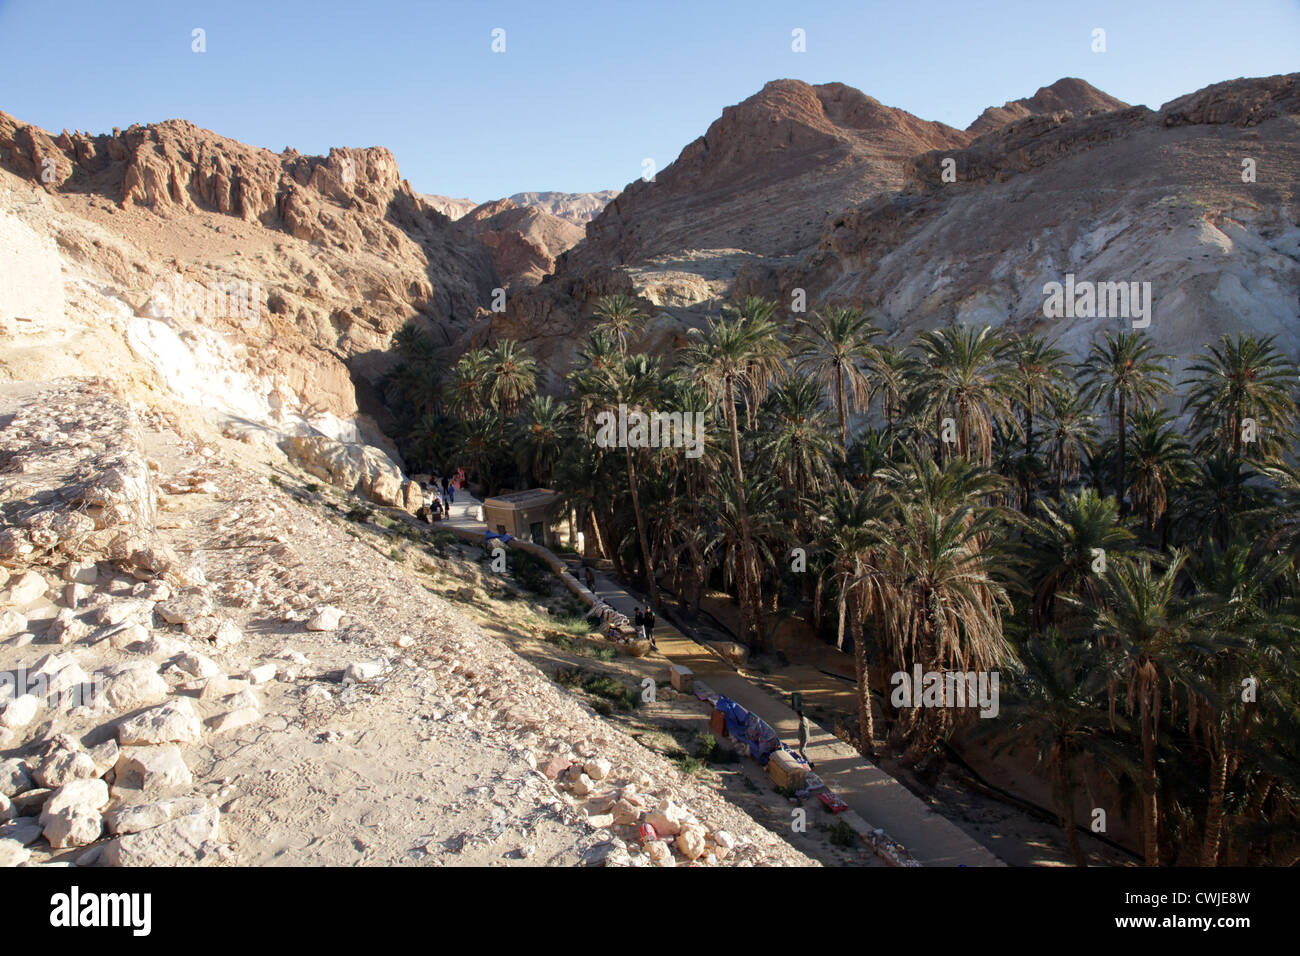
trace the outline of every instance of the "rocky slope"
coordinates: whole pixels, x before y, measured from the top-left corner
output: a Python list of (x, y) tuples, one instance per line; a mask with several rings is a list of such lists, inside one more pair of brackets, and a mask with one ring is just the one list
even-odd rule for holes
[[(1136, 107), (1090, 116), (1059, 112), (1020, 119), (980, 136), (965, 149), (924, 152), (906, 164), (906, 189), (836, 216), (827, 226), (816, 251), (791, 267), (747, 271), (738, 282), (738, 292), (785, 295), (795, 288), (809, 289), (810, 297), (860, 302), (901, 342), (918, 330), (952, 320), (1007, 325), (1048, 335), (1079, 355), (1103, 328), (1128, 328), (1128, 320), (1111, 317), (1045, 318), (1044, 285), (1073, 274), (1081, 281), (1150, 282), (1154, 307), (1148, 331), (1165, 352), (1185, 358), (1226, 332), (1249, 331), (1279, 335), (1279, 344), (1293, 354), (1300, 346), (1296, 289), (1300, 287), (1300, 230), (1296, 210), (1300, 163), (1300, 73), (1287, 76), (1225, 82), (1173, 101), (1157, 111)], [(957, 183), (942, 182), (942, 163), (955, 159)], [(1243, 182), (1243, 159), (1253, 161), (1255, 182)]]
[(845, 208), (903, 185), (907, 159), (924, 150), (966, 146), (970, 134), (886, 106), (845, 84), (810, 85), (796, 80), (777, 80), (737, 106), (731, 107), (651, 181), (633, 181), (587, 225), (586, 238), (559, 260), (554, 278), (513, 298), (506, 314), (489, 317), (491, 333), (517, 336), (531, 343), (549, 369), (564, 371), (576, 343), (570, 330), (603, 293), (636, 292), (655, 316), (642, 347), (661, 350), (679, 342), (686, 329), (729, 294), (736, 275), (746, 264), (770, 265), (807, 253), (814, 247), (828, 218)]
[(1031, 97), (1009, 101), (1001, 107), (989, 107), (967, 128), (967, 132), (977, 136), (1032, 115), (1067, 112), (1081, 116), (1127, 108), (1127, 104), (1099, 90), (1082, 80), (1075, 78), (1064, 78), (1048, 86), (1041, 88)]
[(425, 329), (449, 354), (501, 282), (489, 251), (415, 196), (385, 149), (335, 149), (326, 157), (273, 154), (177, 121), (95, 136), (69, 132), (54, 136), (0, 113), (0, 237), (7, 251), (0, 264), (0, 328), (8, 342), (0, 366), (9, 379), (36, 379), (68, 374), (102, 374), (154, 395), (166, 393), (254, 441), (281, 446), (292, 436), (318, 439), (295, 447), (313, 453), (313, 466), (339, 480), (365, 478), (364, 490), (392, 504), (400, 490), (400, 461), (378, 426), (376, 391), (391, 363), (388, 352), (393, 332), (411, 322)]
[[(242, 446), (201, 425), (191, 432), (162, 408), (138, 408), (108, 382), (82, 379), (0, 386), (0, 788), (0, 866), (52, 863), (111, 866), (240, 864), (387, 865), (808, 865), (808, 858), (611, 725), (470, 622), (415, 573), (362, 544), (308, 492), (283, 490)], [(438, 567), (447, 594), (483, 581), (478, 569), (445, 559)], [(665, 839), (643, 847), (634, 836), (641, 821), (650, 821)]]
[(497, 272), (507, 289), (534, 285), (553, 272), (556, 259), (583, 238), (583, 230), (573, 223), (532, 206), (518, 205), (510, 199), (502, 199), (475, 207), (456, 221), (455, 225), (489, 249)]
[(587, 193), (573, 193), (549, 191), (516, 193), (507, 198), (517, 205), (537, 209), (581, 227), (594, 218), (619, 194), (618, 190), (610, 189)]

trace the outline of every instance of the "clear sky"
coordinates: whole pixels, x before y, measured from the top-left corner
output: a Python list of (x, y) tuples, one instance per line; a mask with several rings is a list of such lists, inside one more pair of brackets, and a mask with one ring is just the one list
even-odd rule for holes
[[(1153, 106), (1221, 79), (1300, 71), (1300, 0), (1095, 0), (860, 2), (685, 0), (681, 2), (410, 2), (109, 0), (0, 0), (0, 109), (45, 128), (107, 132), (113, 127), (180, 117), (252, 145), (322, 154), (331, 146), (388, 146), (417, 191), (487, 200), (520, 191), (619, 188), (641, 175), (644, 157), (663, 169), (728, 106), (753, 95), (767, 80), (790, 77), (814, 83), (840, 81), (927, 119), (965, 128), (984, 107), (1027, 95), (1063, 76), (1078, 76), (1124, 101)], [(792, 51), (792, 30), (805, 30), (807, 52)], [(194, 28), (206, 32), (206, 53), (192, 52)], [(1105, 53), (1091, 51), (1095, 28), (1105, 29)], [(505, 30), (505, 52), (493, 53), (493, 29)]]

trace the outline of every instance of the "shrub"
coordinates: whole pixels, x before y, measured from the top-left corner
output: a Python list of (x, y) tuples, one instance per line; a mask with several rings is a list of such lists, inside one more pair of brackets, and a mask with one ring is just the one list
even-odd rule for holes
[(854, 847), (857, 843), (856, 834), (845, 820), (837, 820), (829, 829), (829, 839), (832, 845), (849, 848)]

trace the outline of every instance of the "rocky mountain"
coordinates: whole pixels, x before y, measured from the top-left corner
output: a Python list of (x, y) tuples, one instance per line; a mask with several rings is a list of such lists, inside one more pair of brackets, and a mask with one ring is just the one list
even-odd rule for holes
[(533, 206), (520, 206), (510, 199), (502, 199), (477, 206), (456, 221), (455, 226), (472, 236), (489, 249), (497, 272), (508, 289), (537, 284), (545, 276), (553, 272), (556, 258), (583, 238), (583, 230), (571, 222)]
[(509, 199), (517, 205), (534, 208), (567, 221), (579, 227), (583, 226), (597, 215), (618, 195), (620, 191), (611, 189), (587, 193), (545, 192), (522, 192), (511, 195)]
[[(905, 188), (833, 217), (814, 252), (789, 267), (747, 270), (737, 282), (737, 294), (788, 295), (794, 288), (808, 289), (810, 299), (861, 303), (901, 342), (918, 330), (951, 321), (989, 323), (1046, 334), (1077, 355), (1103, 330), (1149, 321), (1148, 332), (1165, 352), (1184, 359), (1225, 332), (1248, 331), (1279, 335), (1279, 344), (1294, 355), (1300, 348), (1300, 222), (1296, 210), (1300, 178), (1300, 74), (1218, 83), (1152, 110), (1140, 106), (1096, 115), (1056, 113), (1024, 117), (983, 135), (964, 149), (925, 152), (907, 163)], [(1149, 283), (1151, 314), (1143, 318), (1088, 313), (1055, 319), (1045, 316), (1045, 285), (1068, 281)], [(956, 182), (943, 182), (943, 162), (955, 159)]]
[(420, 198), (429, 205), (452, 220), (457, 220), (479, 205), (473, 200), (465, 198), (454, 198), (432, 194), (420, 194)]
[(563, 372), (574, 347), (573, 325), (603, 293), (636, 292), (655, 313), (643, 346), (658, 350), (679, 342), (686, 328), (730, 293), (737, 273), (747, 264), (774, 265), (812, 251), (828, 219), (840, 210), (903, 187), (907, 160), (922, 150), (966, 147), (970, 134), (886, 106), (843, 83), (814, 86), (795, 80), (777, 80), (737, 106), (731, 107), (651, 181), (633, 181), (588, 224), (585, 239), (559, 259), (553, 279), (511, 298), (507, 313), (486, 319), (479, 336), (513, 335), (531, 343), (549, 370)]
[(375, 393), (391, 362), (388, 352), (393, 332), (410, 322), (426, 330), (449, 352), (500, 283), (489, 247), (471, 239), (412, 192), (387, 149), (333, 149), (326, 158), (257, 149), (178, 120), (95, 136), (66, 131), (56, 136), (0, 113), (0, 188), (9, 198), (0, 217), (6, 247), (0, 328), (23, 346), (6, 363), (10, 378), (95, 374), (141, 380), (142, 388), (180, 395), (193, 407), (224, 416), (231, 428), (273, 445), (295, 436), (329, 462), (316, 462), (347, 480), (360, 475), (375, 496), (392, 500), (400, 487), (399, 459), (375, 422), (382, 410)]
[(1063, 78), (1048, 86), (1040, 88), (1034, 96), (1010, 101), (999, 107), (989, 107), (967, 128), (967, 132), (977, 136), (1032, 115), (1067, 112), (1082, 116), (1127, 108), (1127, 104), (1097, 89), (1081, 79)]

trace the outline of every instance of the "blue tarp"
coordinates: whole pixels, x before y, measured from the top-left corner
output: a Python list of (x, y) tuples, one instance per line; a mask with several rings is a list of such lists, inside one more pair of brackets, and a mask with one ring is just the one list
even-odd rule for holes
[(748, 746), (751, 756), (761, 765), (765, 765), (770, 754), (780, 746), (779, 740), (774, 730), (764, 721), (755, 714), (750, 713), (736, 702), (720, 695), (715, 704), (724, 717), (729, 735)]

